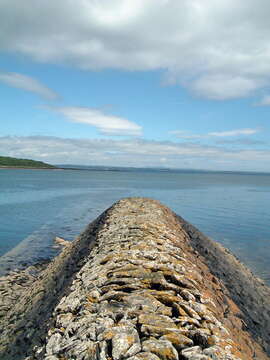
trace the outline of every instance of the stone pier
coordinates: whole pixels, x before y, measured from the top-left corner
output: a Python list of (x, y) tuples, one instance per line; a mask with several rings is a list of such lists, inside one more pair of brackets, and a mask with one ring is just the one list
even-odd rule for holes
[(248, 330), (243, 313), (231, 297), (226, 285), (210, 270), (206, 260), (192, 245), (192, 241), (183, 221), (167, 208), (156, 201), (142, 198), (127, 198), (119, 201), (104, 213), (42, 271), (36, 279), (29, 283), (24, 291), (6, 314), (2, 322), (1, 359), (54, 360), (185, 360), (238, 360), (265, 359), (269, 358), (259, 343)]

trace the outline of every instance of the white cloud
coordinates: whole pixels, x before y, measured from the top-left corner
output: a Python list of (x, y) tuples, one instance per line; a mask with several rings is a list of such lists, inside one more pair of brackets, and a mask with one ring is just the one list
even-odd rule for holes
[(210, 132), (206, 134), (193, 134), (189, 135), (187, 132), (179, 130), (171, 131), (170, 134), (174, 135), (179, 138), (186, 139), (199, 139), (203, 138), (220, 137), (229, 137), (245, 135), (252, 135), (257, 133), (261, 131), (257, 127), (257, 129), (246, 128), (244, 129), (237, 129), (228, 131), (214, 132)]
[(160, 166), (164, 167), (179, 168), (187, 167), (200, 169), (229, 170), (269, 171), (270, 159), (270, 149), (254, 149), (250, 146), (245, 148), (234, 150), (231, 148), (195, 144), (184, 142), (180, 143), (170, 142), (146, 141), (141, 139), (125, 140), (97, 139), (68, 139), (53, 137), (36, 136), (28, 137), (7, 137), (0, 137), (0, 153), (6, 156), (11, 156), (25, 158), (31, 158), (57, 164), (71, 164), (129, 166), (146, 167)]
[(255, 105), (260, 106), (269, 106), (270, 104), (270, 95), (266, 95), (260, 100), (262, 101), (260, 101)]
[(247, 129), (240, 129), (228, 131), (216, 132), (212, 132), (208, 133), (209, 136), (222, 137), (232, 136), (247, 135), (252, 135), (257, 133), (261, 130), (257, 129), (245, 128)]
[(39, 82), (39, 81), (31, 77), (17, 73), (9, 72), (0, 72), (0, 81), (12, 87), (13, 87), (25, 90), (37, 94), (42, 97), (48, 100), (53, 100), (58, 98), (58, 95), (53, 91)]
[(52, 107), (48, 109), (52, 109), (62, 114), (69, 120), (73, 122), (86, 124), (91, 125), (95, 127), (99, 130), (101, 134), (105, 135), (118, 136), (140, 136), (142, 133), (142, 127), (126, 119), (111, 115), (106, 114), (101, 111), (97, 109), (85, 107)]
[(0, 42), (0, 50), (24, 55), (41, 62), (62, 63), (86, 69), (113, 68), (131, 70), (149, 70), (162, 69), (166, 71), (168, 82), (182, 84), (199, 96), (219, 100), (250, 96), (257, 90), (270, 86), (270, 24), (269, 20), (270, 4), (269, 0), (237, 0), (181, 0), (98, 0), (77, 0), (75, 4), (72, 0), (42, 1), (36, 7), (36, 0), (21, 1), (13, 0), (0, 0), (0, 21), (1, 25)]
[(207, 98), (215, 100), (221, 100), (245, 97), (251, 94), (255, 90), (263, 86), (266, 83), (257, 79), (252, 79), (242, 76), (227, 74), (210, 74), (201, 76), (192, 83), (191, 88), (197, 95)]

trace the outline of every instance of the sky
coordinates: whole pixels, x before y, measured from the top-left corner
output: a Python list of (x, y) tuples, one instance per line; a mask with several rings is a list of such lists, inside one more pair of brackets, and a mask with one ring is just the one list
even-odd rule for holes
[(219, 170), (270, 171), (270, 24), (269, 20), (270, 0), (181, 0), (56, 0), (52, 2), (39, 0), (0, 0), (0, 155), (34, 159), (56, 164), (107, 165), (121, 166), (183, 168)]

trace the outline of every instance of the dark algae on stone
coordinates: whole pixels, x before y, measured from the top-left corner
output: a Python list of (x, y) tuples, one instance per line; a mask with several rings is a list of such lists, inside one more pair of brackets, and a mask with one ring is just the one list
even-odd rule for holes
[(0, 156), (0, 168), (14, 168), (34, 168), (51, 169), (55, 169), (56, 167), (52, 165), (45, 163), (41, 161), (37, 161), (29, 159), (21, 159), (17, 158)]
[[(269, 326), (270, 290), (249, 272), (239, 275), (247, 270), (231, 259), (232, 255), (223, 248), (216, 247), (193, 227), (157, 201), (144, 198), (127, 198), (119, 201), (88, 226), (82, 234), (69, 245), (45, 268), (27, 270), (1, 278), (0, 296), (7, 299), (1, 312), (1, 336), (0, 359), (93, 360), (206, 360), (269, 359)], [(248, 283), (255, 292), (252, 300), (245, 298), (251, 295), (250, 288), (245, 289)], [(257, 323), (253, 323), (255, 314), (259, 311)], [(258, 304), (252, 309), (252, 303), (256, 300)], [(13, 286), (14, 291), (7, 290), (7, 282), (10, 290)], [(237, 270), (237, 276), (231, 280)]]

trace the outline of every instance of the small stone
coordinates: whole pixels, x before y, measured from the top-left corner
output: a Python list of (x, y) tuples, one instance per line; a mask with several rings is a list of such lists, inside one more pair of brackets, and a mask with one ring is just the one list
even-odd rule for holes
[(58, 333), (55, 333), (50, 337), (48, 342), (46, 346), (46, 351), (48, 355), (52, 355), (57, 354), (60, 349), (61, 345), (62, 336)]
[(200, 324), (198, 320), (194, 319), (195, 318), (181, 316), (177, 319), (181, 325), (181, 326), (185, 326), (187, 324), (195, 325), (196, 327), (200, 327)]
[(142, 352), (138, 354), (136, 354), (136, 355), (129, 358), (126, 360), (160, 360), (160, 358), (156, 355), (152, 353), (148, 352)]
[(54, 244), (53, 247), (54, 248), (61, 248), (61, 247), (63, 248), (67, 246), (70, 246), (71, 244), (71, 242), (64, 239), (60, 237), (56, 236), (54, 239), (55, 246)]
[(189, 292), (189, 291), (185, 289), (181, 289), (179, 292), (182, 297), (187, 301), (196, 301), (195, 296)]
[(138, 321), (139, 324), (145, 324), (154, 326), (158, 327), (162, 327), (177, 328), (172, 319), (167, 316), (156, 314), (150, 313), (148, 314), (144, 313), (139, 316)]
[(139, 308), (144, 312), (146, 313), (151, 312), (155, 312), (156, 314), (160, 314), (168, 316), (172, 316), (172, 311), (171, 307), (167, 306), (166, 306), (161, 302), (156, 299), (151, 293), (151, 289), (143, 293), (143, 295), (138, 295), (130, 296), (125, 299), (125, 303), (126, 303), (138, 309)]
[(74, 315), (70, 313), (65, 313), (67, 314), (61, 314), (57, 316), (56, 321), (56, 326), (60, 328), (62, 327), (65, 328), (69, 325), (70, 321), (73, 319)]
[(144, 335), (149, 336), (158, 337), (169, 334), (174, 334), (183, 335), (183, 331), (179, 329), (172, 327), (146, 325), (142, 325), (141, 327), (141, 331)]
[(201, 320), (201, 318), (197, 313), (196, 311), (192, 309), (189, 305), (182, 303), (180, 305), (185, 312), (187, 314), (191, 317), (197, 320)]
[(207, 307), (205, 305), (198, 303), (191, 303), (189, 304), (192, 309), (198, 313), (198, 315), (202, 317), (208, 313)]
[(127, 294), (125, 292), (117, 291), (111, 290), (113, 291), (110, 291), (105, 294), (101, 297), (101, 301), (107, 300), (109, 301), (113, 300), (116, 301), (120, 301), (124, 298), (122, 297), (126, 297)]
[(211, 360), (211, 358), (203, 354), (195, 354), (188, 358), (190, 360)]
[(93, 302), (95, 303), (99, 301), (100, 297), (100, 295), (98, 291), (97, 290), (93, 290), (88, 294), (87, 299), (89, 302)]
[(213, 335), (211, 335), (210, 337), (209, 335), (208, 341), (208, 345), (212, 346), (218, 344), (220, 340), (217, 336)]
[(143, 351), (150, 352), (151, 352), (156, 355), (162, 360), (179, 360), (178, 353), (171, 343), (172, 342), (170, 342), (166, 340), (158, 340), (152, 339), (143, 342), (142, 347)]
[(224, 354), (224, 350), (217, 346), (212, 346), (208, 348), (203, 350), (203, 354), (204, 354), (214, 360), (218, 360), (224, 355), (227, 355), (225, 354)]
[(162, 340), (167, 340), (171, 342), (175, 348), (179, 351), (188, 347), (190, 347), (194, 345), (192, 340), (185, 336), (174, 332), (172, 332), (165, 335), (160, 338)]
[(148, 352), (142, 352), (138, 354), (136, 354), (136, 355), (129, 358), (126, 360), (160, 360), (160, 358), (156, 355), (152, 353)]
[(74, 293), (71, 293), (68, 299), (68, 301), (66, 297), (56, 308), (56, 312), (60, 313), (61, 312), (65, 313), (67, 312), (72, 313), (76, 313), (81, 306), (82, 299), (81, 298), (77, 293), (75, 290)]
[(137, 354), (137, 353), (141, 351), (141, 348), (139, 336), (137, 332), (134, 328), (121, 326), (122, 327), (116, 327), (114, 328), (115, 334), (112, 338), (112, 354), (113, 360), (118, 360), (130, 357)]
[[(102, 333), (106, 330), (112, 328), (114, 325), (114, 321), (110, 318), (103, 318), (99, 317), (96, 321), (96, 336), (97, 336), (101, 335), (101, 339), (102, 337)], [(99, 340), (99, 337), (98, 338)]]
[(200, 346), (194, 346), (189, 348), (188, 348), (181, 351), (181, 355), (182, 355), (184, 359), (188, 359), (189, 360), (196, 355), (198, 355), (202, 354), (202, 350)]
[(92, 354), (95, 356), (91, 357), (91, 353), (89, 359), (92, 360), (107, 360), (108, 356), (108, 346), (107, 342), (103, 341), (98, 344), (98, 348), (96, 352), (96, 353)]

